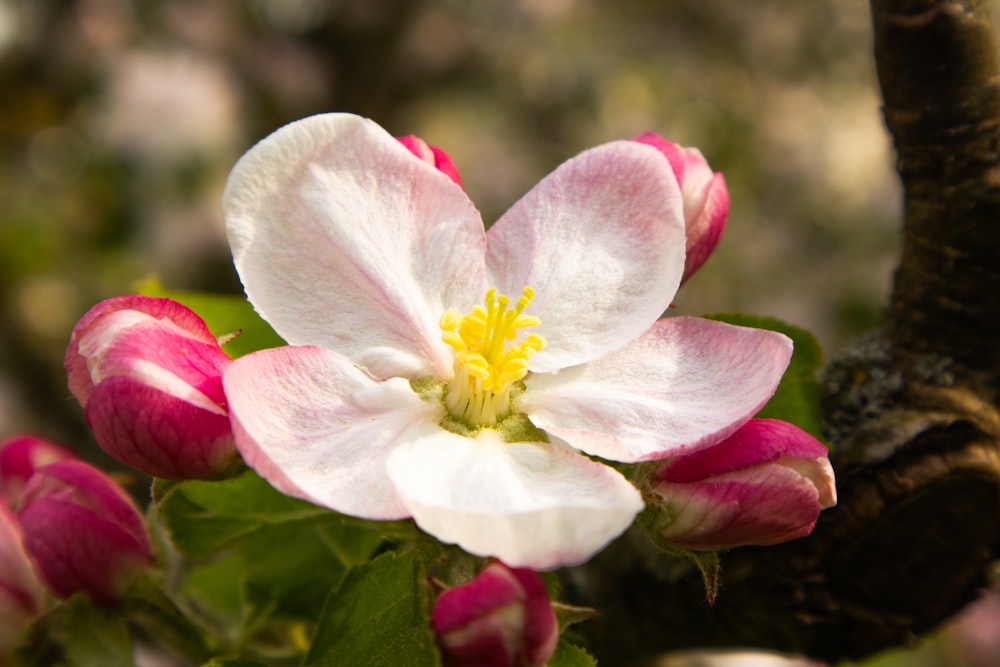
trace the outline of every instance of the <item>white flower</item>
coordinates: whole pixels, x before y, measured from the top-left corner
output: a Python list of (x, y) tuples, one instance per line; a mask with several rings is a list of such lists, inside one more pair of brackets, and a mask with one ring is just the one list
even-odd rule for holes
[(348, 514), (373, 519), (413, 518), (424, 531), (476, 554), (495, 556), (513, 566), (544, 569), (583, 562), (628, 527), (643, 505), (639, 492), (616, 470), (579, 453), (624, 462), (657, 459), (714, 444), (736, 430), (770, 398), (791, 355), (791, 341), (779, 334), (691, 318), (658, 319), (674, 297), (685, 265), (685, 232), (681, 191), (667, 159), (655, 148), (629, 140), (600, 145), (564, 163), (512, 207), (487, 233), (473, 204), (454, 180), (420, 159), (373, 122), (348, 114), (309, 117), (279, 130), (248, 152), (233, 169), (224, 198), (224, 212), (236, 264), (250, 302), (290, 345), (245, 356), (232, 364), (223, 378), (238, 447), (248, 464), (280, 490)]

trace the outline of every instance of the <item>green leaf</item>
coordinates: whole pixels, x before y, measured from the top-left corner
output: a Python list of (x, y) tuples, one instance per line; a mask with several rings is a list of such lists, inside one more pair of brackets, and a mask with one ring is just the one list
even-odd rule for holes
[(263, 528), (251, 534), (240, 545), (240, 552), (244, 559), (246, 571), (245, 587), (247, 600), (258, 609), (266, 609), (270, 616), (312, 621), (319, 616), (328, 595), (339, 583), (350, 567), (367, 562), (383, 540), (381, 534), (372, 529), (362, 531), (350, 524), (345, 524), (338, 515), (332, 514), (321, 521), (287, 523)]
[(190, 608), (196, 610), (199, 621), (212, 628), (231, 645), (235, 645), (242, 641), (247, 614), (244, 592), (244, 572), (243, 559), (239, 553), (232, 553), (223, 558), (190, 565), (187, 570), (181, 588), (182, 595), (188, 600)]
[(159, 505), (159, 512), (174, 544), (181, 553), (192, 558), (202, 558), (217, 552), (233, 542), (266, 525), (326, 517), (333, 513), (329, 510), (283, 495), (254, 473), (249, 471), (241, 476), (223, 481), (189, 481), (176, 485)]
[(408, 552), (403, 554), (386, 553), (367, 564), (353, 568), (347, 575), (339, 588), (327, 600), (320, 618), (316, 636), (302, 667), (329, 667), (345, 665), (364, 665), (368, 667), (436, 667), (440, 662), (429, 620), (429, 591), (413, 554)]
[(822, 352), (816, 337), (806, 330), (773, 318), (731, 313), (705, 315), (706, 318), (736, 325), (777, 331), (790, 337), (794, 344), (794, 352), (789, 365), (774, 396), (757, 415), (757, 417), (779, 419), (793, 423), (817, 438), (822, 439), (820, 400), (821, 391), (817, 377), (817, 373), (822, 361)]
[(233, 339), (224, 346), (225, 351), (235, 358), (257, 350), (282, 346), (286, 344), (274, 331), (269, 324), (260, 317), (245, 298), (241, 296), (167, 290), (154, 277), (136, 284), (137, 291), (146, 296), (166, 297), (179, 302), (190, 308), (203, 318), (215, 336), (224, 336), (238, 332), (238, 336)]
[(66, 601), (64, 622), (66, 638), (66, 659), (68, 667), (91, 667), (98, 664), (104, 667), (129, 667), (133, 666), (131, 641), (122, 618), (113, 612), (93, 606), (85, 596), (79, 594)]
[(562, 638), (561, 638), (552, 657), (549, 660), (547, 667), (597, 667), (597, 662), (585, 649)]
[(154, 581), (152, 577), (143, 577), (133, 586), (126, 603), (125, 609), (132, 623), (140, 626), (147, 635), (168, 646), (193, 662), (200, 662), (208, 659), (211, 653), (205, 638), (198, 627), (173, 602)]
[(268, 667), (266, 664), (242, 658), (216, 658), (203, 665), (202, 667)]

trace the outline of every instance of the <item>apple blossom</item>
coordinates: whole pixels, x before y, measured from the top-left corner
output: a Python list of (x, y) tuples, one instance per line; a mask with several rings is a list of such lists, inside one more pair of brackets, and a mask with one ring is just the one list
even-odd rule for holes
[(654, 147), (661, 151), (669, 161), (680, 186), (684, 202), (684, 215), (686, 231), (686, 257), (682, 283), (688, 279), (707, 259), (717, 245), (724, 229), (729, 207), (729, 196), (724, 177), (721, 173), (714, 173), (699, 150), (695, 148), (684, 148), (670, 142), (653, 132), (646, 132), (637, 136), (634, 140)]
[(456, 166), (448, 154), (438, 147), (429, 145), (421, 139), (413, 135), (407, 135), (396, 139), (420, 159), (433, 166), (453, 180), (457, 185), (462, 186), (462, 182)]
[(0, 502), (0, 664), (7, 664), (5, 659), (17, 645), (27, 627), (42, 611), (44, 590), (32, 568), (24, 548), (20, 525), (12, 510), (4, 504)]
[(16, 508), (19, 504), (21, 495), (27, 482), (37, 469), (59, 460), (76, 458), (72, 452), (58, 445), (34, 436), (24, 435), (9, 438), (0, 445), (0, 493), (9, 507)]
[(512, 566), (545, 569), (583, 562), (629, 526), (644, 504), (638, 491), (617, 470), (582, 454), (623, 462), (653, 460), (709, 446), (729, 436), (770, 398), (791, 356), (791, 342), (781, 334), (688, 317), (658, 319), (671, 302), (684, 272), (685, 232), (681, 190), (668, 161), (660, 151), (637, 141), (618, 141), (595, 147), (559, 166), (486, 231), (478, 212), (458, 184), (368, 120), (345, 113), (306, 118), (276, 131), (241, 158), (228, 179), (223, 205), (234, 261), (251, 304), (290, 345), (251, 354), (234, 361), (223, 376), (237, 446), (248, 464), (283, 493), (367, 519), (413, 518), (424, 531), (477, 555), (495, 556)]
[(512, 569), (499, 562), (493, 562), (485, 567), (475, 579), (468, 583), (445, 591), (435, 601), (431, 619), (433, 629), (437, 635), (444, 667), (544, 667), (554, 651), (559, 637), (559, 627), (543, 581), (536, 572), (526, 569)]
[(103, 472), (81, 461), (63, 460), (38, 469), (27, 485), (18, 514), (24, 533), (24, 545), (42, 578), (56, 595), (65, 597), (82, 590), (99, 603), (112, 604), (121, 600), (137, 577), (153, 564), (152, 546), (147, 535), (141, 514), (128, 494)]
[(699, 550), (717, 550), (743, 545), (770, 545), (809, 535), (821, 510), (837, 504), (834, 476), (826, 447), (804, 431), (789, 423), (771, 419), (752, 419), (729, 437), (714, 446), (652, 464), (654, 471), (649, 475), (647, 500), (652, 518), (648, 527), (660, 540), (685, 548)]
[(65, 360), (71, 391), (79, 401), (100, 446), (117, 460), (153, 476), (174, 479), (208, 478), (227, 471), (238, 459), (232, 436), (221, 376), (231, 361), (200, 317), (188, 308), (170, 299), (140, 296), (118, 296), (95, 305), (73, 329)]

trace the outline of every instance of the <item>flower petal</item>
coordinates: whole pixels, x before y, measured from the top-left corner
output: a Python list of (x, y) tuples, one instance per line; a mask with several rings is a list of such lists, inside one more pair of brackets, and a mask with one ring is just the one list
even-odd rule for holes
[(129, 377), (118, 376), (108, 378), (96, 386), (85, 409), (87, 421), (102, 449), (117, 460), (150, 475), (166, 479), (207, 479), (221, 474), (240, 461), (234, 446), (229, 416), (225, 411), (210, 410), (158, 388)]
[(547, 569), (584, 562), (624, 531), (644, 505), (638, 491), (613, 469), (550, 443), (504, 443), (494, 430), (485, 429), (474, 440), (442, 430), (397, 448), (388, 458), (387, 469), (403, 503), (423, 530), (448, 543), (455, 543), (472, 554), (497, 557), (511, 566)]
[(396, 519), (408, 516), (384, 470), (384, 459), (399, 442), (420, 436), (426, 430), (438, 429), (441, 405), (422, 401), (400, 377), (383, 382), (375, 381), (345, 358), (322, 348), (289, 346), (256, 352), (234, 361), (223, 377), (236, 443), (247, 464), (280, 491), (347, 514), (370, 519)]
[(791, 468), (780, 465), (769, 465), (722, 473), (693, 484), (674, 484), (665, 482), (656, 486), (656, 492), (665, 498), (663, 502), (674, 521), (662, 535), (667, 541), (686, 548), (714, 550), (749, 544), (768, 546), (807, 535), (811, 532), (822, 508), (814, 485)]
[(153, 565), (155, 558), (142, 516), (128, 493), (102, 471), (78, 460), (61, 460), (39, 469), (28, 482), (18, 514), (23, 530), (25, 548), (43, 579), (58, 596), (65, 597), (83, 590), (100, 603), (118, 603), (125, 597), (127, 590), (143, 572)]
[(516, 298), (527, 285), (536, 291), (529, 313), (542, 319), (536, 331), (545, 337), (549, 344), (529, 362), (532, 371), (550, 371), (586, 362), (625, 345), (646, 330), (669, 305), (679, 284), (684, 265), (685, 231), (681, 192), (669, 163), (657, 149), (635, 142), (612, 142), (587, 151), (561, 165), (519, 201), (488, 232), (487, 263), (492, 283), (500, 292)]
[[(480, 299), (485, 290), (483, 258), (485, 237), (480, 216), (460, 187), (435, 167), (415, 158), (403, 145), (370, 120), (346, 114), (317, 115), (285, 126), (260, 142), (237, 162), (228, 182), (222, 203), (234, 260), (250, 302), (284, 339), (294, 344), (313, 344), (339, 351), (380, 377), (434, 375), (445, 378), (452, 373), (450, 350), (440, 341), (439, 318), (450, 306), (464, 310)], [(399, 353), (388, 356), (372, 348), (391, 348)]]
[(554, 374), (530, 374), (525, 381), (527, 389), (516, 405), (540, 428), (563, 439), (582, 451), (611, 460), (630, 462), (659, 459), (714, 444), (733, 432), (765, 404), (775, 391), (792, 353), (792, 342), (782, 334), (690, 317), (660, 319), (646, 334), (628, 346), (591, 363)]
[(682, 285), (705, 262), (718, 244), (725, 226), (729, 207), (729, 195), (723, 174), (713, 172), (701, 152), (695, 148), (683, 148), (652, 132), (644, 132), (632, 140), (655, 147), (667, 158), (680, 185), (684, 203), (684, 213), (686, 229), (686, 257)]
[[(178, 341), (182, 340), (201, 349), (219, 348), (217, 341), (201, 318), (188, 308), (171, 299), (136, 295), (126, 295), (107, 299), (91, 308), (74, 327), (64, 360), (70, 390), (84, 407), (95, 382), (92, 376), (92, 366), (96, 364), (110, 346), (114, 346), (123, 333), (129, 337), (136, 333), (138, 338), (148, 342), (148, 337), (158, 330), (163, 333), (172, 333)], [(157, 340), (158, 346), (148, 346), (147, 353), (155, 349), (166, 355), (182, 346), (163, 344)], [(210, 363), (216, 366), (219, 374), (228, 359), (220, 349)], [(129, 334), (129, 328), (137, 326), (143, 329)], [(199, 358), (213, 355), (198, 354)]]
[(429, 145), (424, 141), (414, 135), (407, 135), (396, 139), (401, 143), (417, 157), (436, 168), (447, 176), (458, 185), (462, 186), (460, 175), (454, 162), (446, 152), (438, 147)]

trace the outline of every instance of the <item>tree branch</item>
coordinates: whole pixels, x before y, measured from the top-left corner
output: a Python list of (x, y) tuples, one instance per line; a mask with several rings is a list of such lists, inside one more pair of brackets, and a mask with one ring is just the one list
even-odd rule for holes
[(905, 196), (903, 251), (883, 329), (854, 344), (826, 371), (824, 412), (840, 494), (839, 506), (823, 514), (812, 537), (771, 548), (740, 548), (723, 555), (723, 588), (714, 609), (703, 602), (697, 572), (653, 551), (643, 536), (633, 534), (613, 545), (566, 584), (575, 601), (595, 605), (603, 616), (582, 626), (603, 666), (637, 664), (662, 650), (700, 646), (755, 646), (802, 653), (830, 661), (859, 658), (932, 629), (968, 603), (986, 585), (1000, 545), (1000, 416), (997, 409), (1000, 369), (1000, 77), (986, 0), (872, 0), (875, 51), (886, 124), (894, 139)]

